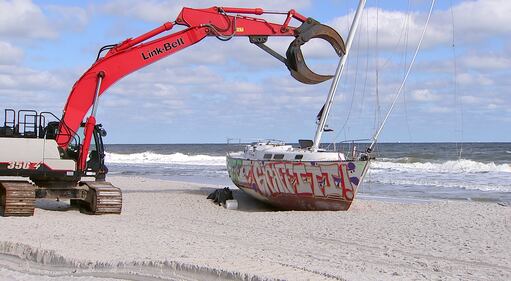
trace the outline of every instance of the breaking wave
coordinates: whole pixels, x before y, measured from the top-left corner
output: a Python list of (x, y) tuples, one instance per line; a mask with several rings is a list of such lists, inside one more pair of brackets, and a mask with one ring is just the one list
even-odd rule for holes
[(376, 161), (371, 164), (368, 181), (377, 183), (404, 186), (430, 186), (444, 188), (459, 188), (467, 190), (495, 191), (502, 192), (511, 192), (511, 164), (496, 164), (492, 162), (486, 163), (465, 159), (448, 161), (436, 163), (432, 162), (422, 162), (404, 163), (403, 161), (391, 162), (389, 158), (384, 161)]
[(166, 154), (159, 154), (149, 151), (146, 152), (129, 154), (106, 153), (105, 160), (107, 163), (122, 164), (162, 164), (185, 165), (208, 166), (226, 166), (226, 160), (225, 156), (196, 155), (188, 155), (180, 153)]
[[(467, 159), (440, 161), (433, 161), (412, 157), (403, 157), (401, 158), (380, 158), (372, 162), (367, 181), (386, 185), (406, 187), (417, 187), (426, 186), (442, 188), (458, 188), (464, 190), (473, 190), (507, 192), (511, 192), (511, 165), (507, 163), (481, 162)], [(183, 153), (161, 154), (150, 151), (128, 154), (114, 153), (106, 153), (106, 164), (112, 164), (112, 172), (127, 175), (142, 175), (149, 176), (153, 175), (176, 176), (195, 176), (199, 175), (211, 178), (227, 178), (226, 165), (226, 156), (200, 154), (188, 155)]]
[(454, 160), (437, 163), (431, 162), (409, 162), (403, 159), (381, 159), (385, 161), (376, 161), (371, 164), (371, 168), (401, 171), (408, 171), (444, 173), (485, 173), (496, 172), (511, 173), (511, 164), (496, 164), (492, 162), (486, 163), (463, 159), (459, 160)]

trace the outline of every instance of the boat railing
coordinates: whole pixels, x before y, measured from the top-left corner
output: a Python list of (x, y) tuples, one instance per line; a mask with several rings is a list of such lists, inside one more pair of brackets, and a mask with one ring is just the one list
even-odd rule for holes
[(227, 138), (227, 144), (229, 147), (231, 152), (228, 152), (227, 155), (229, 155), (232, 153), (244, 152), (246, 154), (250, 154), (254, 152), (257, 146), (281, 146), (286, 144), (284, 141), (275, 139), (248, 138)]
[(272, 145), (281, 145), (285, 144), (285, 142), (281, 140), (273, 139), (250, 138), (227, 138), (227, 144), (229, 145), (233, 144), (236, 145), (240, 145), (259, 144), (257, 143)]
[(236, 153), (241, 151), (245, 151), (245, 150), (247, 146), (252, 144), (256, 144), (260, 139), (256, 138), (227, 138), (227, 142), (226, 143), (229, 147), (230, 152), (226, 153), (229, 155), (231, 153)]
[(352, 140), (344, 140), (336, 143), (332, 143), (334, 151), (343, 153), (345, 155), (347, 159), (356, 159), (360, 158), (360, 154), (365, 153), (366, 153), (366, 146), (370, 145), (371, 139), (354, 139)]

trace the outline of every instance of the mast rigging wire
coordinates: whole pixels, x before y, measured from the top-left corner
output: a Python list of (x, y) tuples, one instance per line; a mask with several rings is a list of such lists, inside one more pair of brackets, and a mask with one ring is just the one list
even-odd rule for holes
[(452, 34), (452, 44), (453, 66), (453, 85), (454, 91), (455, 101), (460, 108), (459, 116), (460, 120), (460, 124), (459, 133), (460, 143), (456, 142), (456, 148), (459, 152), (458, 156), (461, 161), (463, 149), (463, 136), (464, 138), (463, 129), (463, 103), (458, 94), (457, 75), (457, 59), (455, 39), (455, 23), (454, 18), (453, 1), (451, 0), (450, 3), (451, 5), (450, 10), (451, 14)]
[(327, 147), (328, 150), (331, 146), (331, 145), (335, 143), (339, 136), (342, 131), (346, 132), (345, 133), (345, 139), (347, 139), (347, 134), (349, 133), (344, 130), (344, 128), (349, 129), (349, 127), (347, 128), (346, 127), (349, 121), (351, 116), (356, 94), (356, 90), (358, 85), (358, 79), (360, 53), (361, 32), (359, 32), (358, 35), (358, 41), (357, 39), (356, 49), (357, 53), (355, 66), (353, 87), (350, 105), (347, 115), (342, 127), (341, 128), (337, 133), (333, 140)]
[(375, 54), (375, 75), (376, 93), (375, 91), (376, 98), (375, 117), (373, 125), (374, 129), (376, 129), (381, 119), (381, 109), (379, 99), (379, 1), (377, 0), (376, 3), (376, 42), (375, 47), (376, 45)]
[(376, 144), (377, 140), (394, 108), (396, 103), (399, 98), (402, 91), (406, 83), (408, 77), (414, 64), (416, 58), (422, 44), (432, 13), (436, 0), (432, 0), (430, 8), (427, 19), (418, 44), (409, 66), (405, 76), (399, 89), (386, 115), (384, 119), (379, 128), (373, 137), (373, 140), (371, 144), (367, 149), (367, 152), (371, 152)]
[[(398, 48), (402, 41), (404, 46), (403, 55), (404, 60), (403, 67), (403, 77), (406, 73), (407, 65), (407, 54), (408, 44), (411, 13), (411, 0), (408, 0), (407, 11), (405, 19), (402, 25), (399, 37), (395, 45), (392, 49), (394, 50)], [(358, 75), (359, 63), (361, 40), (361, 32), (358, 33), (358, 44), (356, 44), (357, 54), (355, 69), (354, 86), (350, 105), (347, 116), (342, 126), (333, 139), (333, 141), (327, 147), (328, 150), (338, 139), (343, 130), (350, 129), (346, 127), (351, 117), (357, 87), (359, 83), (357, 79)], [(361, 114), (363, 107), (363, 101), (365, 94), (368, 75), (368, 66), (369, 60), (367, 55), (366, 58), (365, 76), (362, 93), (360, 110), (359, 113)], [(366, 9), (366, 32), (367, 38), (366, 42), (367, 46), (365, 50), (369, 50), (369, 13)], [(405, 94), (403, 96), (405, 107), (405, 116), (408, 134), (411, 140), (411, 132), (406, 109), (406, 103)], [(391, 54), (385, 60), (381, 68), (385, 68), (387, 64), (391, 61)], [(344, 139), (348, 139), (347, 132), (344, 132)]]
[(369, 59), (369, 45), (370, 47), (369, 38), (369, 13), (367, 9), (366, 12), (366, 50), (367, 54), (366, 57), (365, 76), (362, 94), (361, 101), (360, 111), (360, 115), (363, 115), (364, 107), (364, 101), (366, 90), (367, 83), (368, 79)]
[[(408, 0), (408, 11), (406, 21), (406, 30), (405, 34), (404, 51), (404, 64), (403, 75), (407, 74), (406, 73), (406, 67), (408, 60), (408, 54), (409, 32), (410, 27), (411, 9), (411, 0)], [(409, 141), (412, 142), (412, 136), (408, 114), (406, 95), (406, 87), (402, 90), (404, 91), (403, 98), (404, 109), (405, 119)]]

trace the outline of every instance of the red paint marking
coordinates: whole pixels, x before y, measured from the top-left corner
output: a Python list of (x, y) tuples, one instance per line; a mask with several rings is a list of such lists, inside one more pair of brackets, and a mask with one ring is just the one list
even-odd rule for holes
[(297, 189), (298, 181), (298, 177), (297, 173), (290, 173), (289, 170), (286, 170), (286, 174), (290, 183), (294, 193), (296, 194), (298, 193)]
[[(347, 165), (344, 165), (340, 164), (339, 167), (340, 172), (342, 176), (342, 196), (347, 200), (352, 200), (354, 196), (353, 191), (353, 189), (347, 187), (344, 182), (344, 178), (343, 167), (346, 174), (346, 176), (349, 177), (349, 174), (347, 169)], [(350, 186), (351, 188), (351, 183)]]
[(304, 183), (308, 183), (311, 189), (311, 192), (297, 192), (297, 194), (302, 195), (310, 195), (314, 194), (314, 184), (313, 177), (312, 173), (307, 172), (305, 173), (300, 173), (300, 175)]

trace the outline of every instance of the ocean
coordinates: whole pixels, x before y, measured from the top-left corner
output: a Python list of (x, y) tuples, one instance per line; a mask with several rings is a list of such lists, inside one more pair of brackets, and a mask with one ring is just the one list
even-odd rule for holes
[[(511, 143), (384, 143), (376, 145), (376, 160), (371, 163), (370, 169), (356, 196), (363, 198), (404, 201), (409, 200), (465, 200), (503, 202), (511, 203)], [(230, 144), (108, 144), (106, 148), (106, 161), (110, 175), (137, 176), (226, 186), (235, 188), (228, 176), (225, 161), (226, 152), (243, 150), (241, 146)]]

